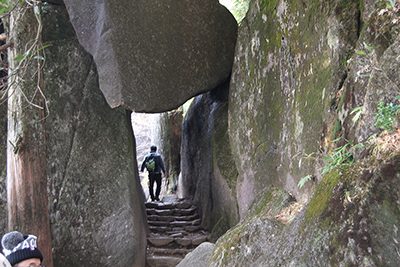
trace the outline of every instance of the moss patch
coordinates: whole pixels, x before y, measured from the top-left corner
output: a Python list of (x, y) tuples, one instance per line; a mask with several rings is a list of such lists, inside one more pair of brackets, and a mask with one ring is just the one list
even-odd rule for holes
[(306, 213), (306, 218), (309, 219), (317, 218), (324, 214), (326, 215), (330, 208), (333, 208), (329, 205), (332, 204), (332, 198), (335, 193), (335, 189), (340, 181), (345, 182), (350, 178), (345, 173), (347, 169), (351, 168), (351, 164), (346, 166), (342, 166), (327, 174), (319, 184), (314, 195), (313, 196), (308, 206)]
[(250, 206), (248, 210), (247, 217), (251, 217), (260, 215), (264, 216), (271, 217), (275, 216), (280, 213), (291, 204), (294, 200), (292, 196), (285, 191), (277, 187), (271, 186), (257, 195), (254, 201)]

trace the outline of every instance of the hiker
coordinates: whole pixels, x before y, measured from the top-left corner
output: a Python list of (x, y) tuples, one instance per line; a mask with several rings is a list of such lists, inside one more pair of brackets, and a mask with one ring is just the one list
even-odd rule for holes
[[(146, 156), (141, 166), (141, 173), (142, 171), (143, 173), (145, 166), (149, 173), (149, 191), (151, 198), (152, 201), (160, 201), (159, 197), (161, 189), (162, 177), (161, 170), (165, 176), (166, 171), (165, 169), (163, 160), (160, 154), (157, 153), (157, 147), (153, 145), (151, 148), (150, 154)], [(155, 197), (153, 191), (154, 182), (156, 182), (157, 188), (156, 186), (156, 190)]]
[(37, 237), (33, 235), (29, 235), (23, 236), (20, 232), (14, 231), (4, 235), (1, 242), (3, 247), (3, 252), (10, 264), (14, 267), (27, 267), (25, 266), (34, 267), (41, 267), (42, 265), (43, 256), (37, 247)]

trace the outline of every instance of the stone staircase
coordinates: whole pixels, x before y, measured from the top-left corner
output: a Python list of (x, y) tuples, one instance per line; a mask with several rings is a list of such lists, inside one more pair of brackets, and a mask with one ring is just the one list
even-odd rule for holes
[(164, 197), (162, 202), (149, 202), (145, 203), (146, 206), (147, 216), (150, 233), (147, 239), (148, 241), (146, 261), (146, 267), (174, 267), (190, 252), (196, 247), (203, 242), (208, 241), (208, 233), (203, 230), (200, 225), (201, 220), (198, 213), (197, 207), (193, 205), (191, 201), (179, 200), (176, 198), (169, 198)]

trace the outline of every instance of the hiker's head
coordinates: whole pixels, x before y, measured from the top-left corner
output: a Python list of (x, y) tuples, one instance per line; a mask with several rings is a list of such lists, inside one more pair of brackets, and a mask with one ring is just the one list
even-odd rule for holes
[(151, 147), (151, 152), (156, 152), (157, 151), (157, 147), (154, 145), (152, 146)]
[(6, 257), (9, 261), (12, 266), (39, 266), (42, 260), (43, 260), (43, 256), (37, 247), (37, 238), (33, 235), (28, 235), (24, 236), (19, 232), (15, 231), (6, 234), (3, 236), (2, 241), (3, 251)]

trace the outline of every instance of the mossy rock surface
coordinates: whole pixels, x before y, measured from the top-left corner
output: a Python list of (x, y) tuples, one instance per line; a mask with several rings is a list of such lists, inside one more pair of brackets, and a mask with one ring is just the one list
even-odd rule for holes
[[(374, 168), (370, 168), (370, 162), (344, 166), (333, 171), (327, 175), (319, 185), (311, 200), (289, 225), (285, 225), (271, 218), (269, 211), (260, 200), (257, 205), (260, 212), (243, 221), (217, 241), (209, 266), (395, 266), (398, 261), (398, 252), (400, 245), (396, 242), (400, 237), (398, 230), (400, 226), (400, 161), (397, 156)], [(272, 194), (277, 191), (272, 190), (267, 193)]]
[(259, 0), (251, 1), (246, 18), (242, 21), (239, 31), (230, 89), (229, 116), (229, 131), (232, 150), (239, 173), (237, 181), (240, 211), (242, 216), (259, 192), (270, 185), (274, 185), (291, 192), (300, 201), (305, 201), (312, 193), (312, 187), (308, 184), (300, 189), (296, 186), (300, 179), (311, 173), (318, 173), (317, 160), (306, 161), (303, 156), (316, 153), (318, 157), (327, 150), (331, 139), (330, 132), (337, 119), (330, 114), (330, 106), (346, 76), (345, 71), (345, 64), (357, 42), (359, 25), (360, 1), (288, 1), (271, 1)]

